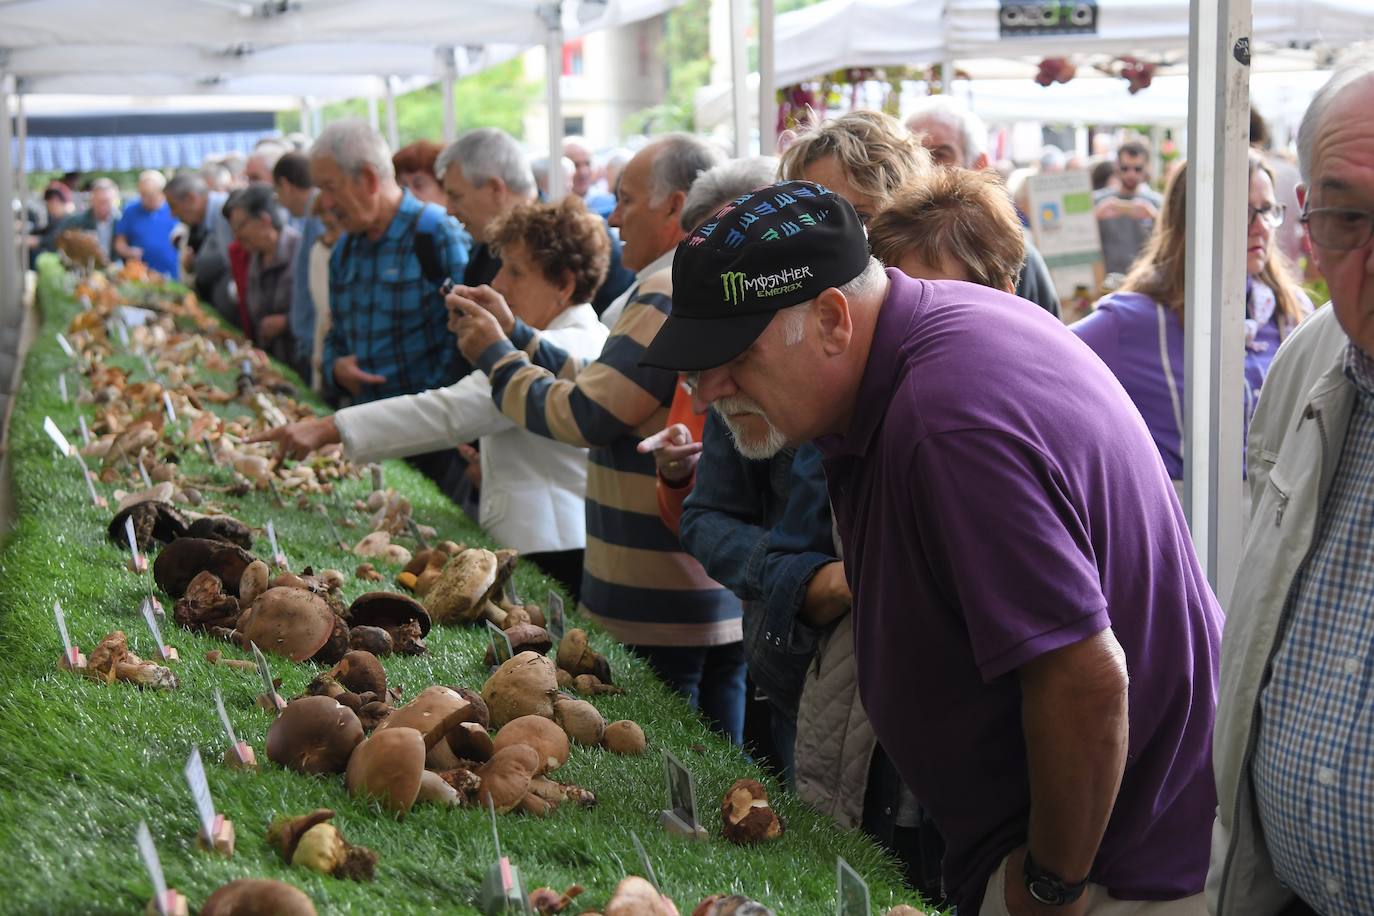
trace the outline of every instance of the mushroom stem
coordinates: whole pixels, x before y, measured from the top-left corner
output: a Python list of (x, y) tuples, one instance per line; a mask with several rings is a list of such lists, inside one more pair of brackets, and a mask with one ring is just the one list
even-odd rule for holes
[(456, 806), (461, 802), (457, 790), (435, 772), (427, 770), (422, 773), (416, 803), (434, 803), (449, 806)]

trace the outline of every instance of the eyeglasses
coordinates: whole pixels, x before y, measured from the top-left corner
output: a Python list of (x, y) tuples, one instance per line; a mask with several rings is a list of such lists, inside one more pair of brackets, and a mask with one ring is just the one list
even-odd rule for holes
[(1332, 250), (1352, 250), (1361, 248), (1374, 238), (1374, 212), (1348, 208), (1321, 208), (1305, 211), (1299, 220), (1306, 226), (1313, 243)]
[(1247, 229), (1258, 216), (1263, 225), (1270, 229), (1275, 229), (1283, 224), (1286, 214), (1286, 205), (1282, 204), (1266, 205), (1262, 207), (1247, 207)]
[(700, 384), (700, 371), (685, 372), (681, 377), (681, 382), (682, 386), (689, 396), (694, 395), (698, 389)]

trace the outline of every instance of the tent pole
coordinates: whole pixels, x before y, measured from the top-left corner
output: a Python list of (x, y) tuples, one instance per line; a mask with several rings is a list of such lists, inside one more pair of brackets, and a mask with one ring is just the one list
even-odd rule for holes
[(396, 102), (392, 77), (389, 75), (385, 77), (385, 101), (387, 125), (387, 138), (393, 152), (399, 148), (399, 139), (396, 108)]
[(16, 240), (15, 223), (11, 216), (15, 195), (11, 145), (12, 139), (10, 96), (16, 89), (15, 78), (7, 74), (0, 74), (0, 203), (5, 211), (0, 216), (0, 331), (0, 417), (6, 417), (15, 379), (22, 309), (21, 300), (23, 289), (23, 261), (21, 256), (22, 232)]
[(300, 132), (305, 135), (308, 139), (313, 139), (313, 130), (312, 111), (309, 99), (303, 96), (300, 100), (299, 106), (300, 112)]
[(546, 26), (545, 49), (545, 74), (549, 143), (548, 197), (551, 203), (562, 199), (567, 190), (564, 186), (565, 175), (561, 163), (565, 132), (562, 109), (561, 80), (563, 36), (561, 16), (561, 2), (555, 2), (541, 8), (540, 13)]
[(759, 82), (758, 113), (759, 117), (760, 155), (772, 155), (776, 152), (777, 128), (776, 122), (778, 109), (776, 97), (774, 28), (775, 12), (774, 0), (759, 0), (759, 27), (758, 38)]
[(375, 92), (367, 97), (368, 116), (369, 124), (374, 131), (380, 132), (379, 108), (377, 98)]
[[(13, 164), (15, 179), (16, 194), (21, 206), (21, 212), (27, 212), (30, 195), (27, 180), (26, 166), (27, 152), (27, 114), (20, 82), (16, 79), (16, 112), (17, 160)], [(18, 247), (21, 266), (25, 259), (22, 235)]]
[(442, 81), (443, 101), (443, 136), (445, 144), (451, 143), (456, 137), (455, 87), (456, 77), (456, 68), (454, 62), (454, 48), (445, 46), (440, 52), (443, 57), (443, 77)]
[(1227, 607), (1238, 567), (1242, 529), (1241, 508), (1245, 249), (1248, 184), (1246, 161), (1248, 132), (1249, 58), (1252, 0), (1190, 0), (1188, 234), (1185, 300), (1185, 428), (1184, 432), (1185, 506), (1199, 560), (1223, 608)]
[(736, 158), (747, 156), (749, 152), (749, 131), (747, 77), (748, 70), (747, 35), (749, 9), (745, 0), (729, 0), (731, 93), (732, 97), (734, 149)]

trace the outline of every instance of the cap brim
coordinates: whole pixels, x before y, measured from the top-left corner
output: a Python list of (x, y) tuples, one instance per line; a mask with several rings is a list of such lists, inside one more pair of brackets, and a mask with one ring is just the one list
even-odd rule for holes
[(776, 313), (771, 311), (726, 318), (693, 318), (670, 315), (651, 343), (640, 361), (640, 365), (682, 371), (696, 371), (714, 368), (729, 362), (747, 349), (763, 331)]

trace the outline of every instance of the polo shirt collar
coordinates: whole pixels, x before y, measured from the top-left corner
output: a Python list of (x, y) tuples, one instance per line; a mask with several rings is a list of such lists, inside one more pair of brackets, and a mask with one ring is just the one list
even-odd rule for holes
[(902, 364), (902, 354), (907, 345), (910, 329), (927, 305), (931, 287), (923, 281), (912, 280), (893, 267), (885, 270), (890, 283), (888, 293), (879, 312), (866, 365), (857, 396), (850, 427), (844, 434), (824, 436), (817, 439), (816, 444), (826, 458), (847, 457), (863, 457), (869, 448), (887, 412)]

